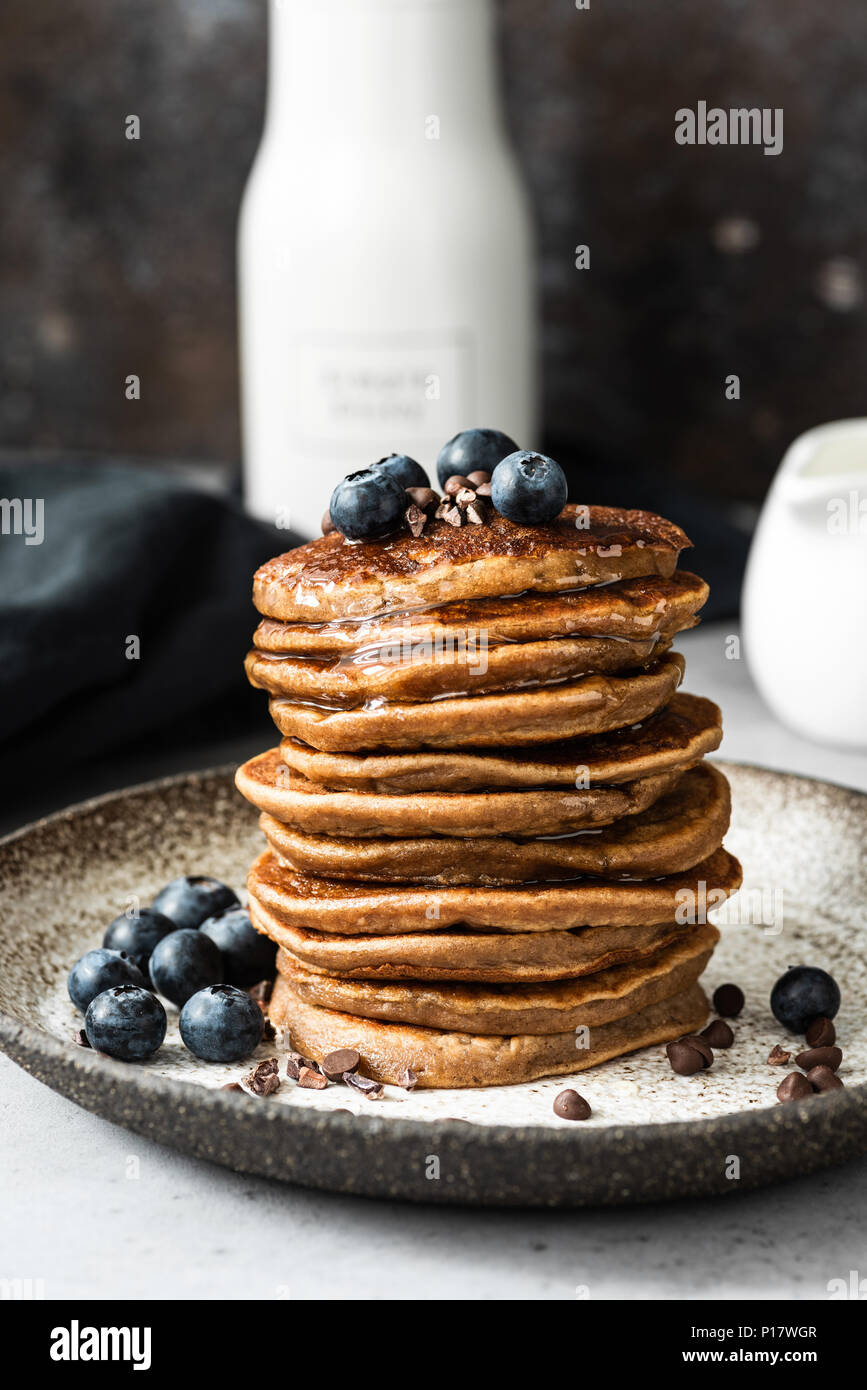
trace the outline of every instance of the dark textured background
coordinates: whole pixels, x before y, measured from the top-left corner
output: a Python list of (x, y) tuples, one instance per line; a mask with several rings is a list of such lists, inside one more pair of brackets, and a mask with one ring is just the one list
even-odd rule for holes
[[(594, 463), (734, 497), (759, 498), (785, 444), (798, 431), (825, 418), (862, 412), (867, 365), (863, 279), (867, 178), (867, 7), (862, 0), (713, 0), (592, 0), (590, 12), (576, 12), (569, 0), (502, 0), (504, 87), (509, 117), (530, 183), (540, 232), (547, 444), (567, 462)], [(258, 139), (264, 98), (265, 6), (256, 0), (41, 0), (0, 9), (0, 169), (3, 212), (0, 236), (0, 446), (33, 445), (234, 461), (238, 455), (233, 241), (238, 201)], [(674, 110), (703, 98), (711, 104), (785, 107), (785, 149), (776, 159), (754, 148), (685, 149), (674, 144)], [(129, 371), (143, 376), (143, 400), (126, 402), (122, 380)], [(124, 116), (132, 111), (142, 118), (142, 140), (124, 139)], [(573, 246), (591, 244), (591, 271), (573, 269)], [(724, 400), (724, 377), (741, 375), (742, 401)]]

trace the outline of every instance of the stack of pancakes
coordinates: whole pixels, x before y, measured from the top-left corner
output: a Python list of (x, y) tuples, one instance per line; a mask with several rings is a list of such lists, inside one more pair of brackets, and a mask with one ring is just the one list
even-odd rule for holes
[(252, 684), (267, 691), (281, 744), (239, 768), (237, 787), (259, 810), (268, 848), (252, 866), (248, 881), (252, 921), (280, 946), (271, 1020), (287, 1028), (296, 1051), (319, 1060), (335, 1048), (354, 1048), (376, 1080), (436, 1087), (489, 1085), (577, 1071), (619, 1054), (696, 1030), (708, 1016), (700, 978), (718, 937), (703, 909), (738, 888), (741, 868), (722, 847), (730, 812), (727, 780), (701, 759), (721, 742), (720, 711), (707, 699), (678, 693), (685, 662), (669, 649), (677, 631), (692, 627), (708, 593), (703, 580), (675, 569), (688, 538), (675, 526), (649, 513), (570, 506), (549, 526), (519, 526), (494, 513), (487, 524), (458, 529), (433, 519), (423, 532), (352, 544), (334, 532), (266, 563), (255, 576), (254, 601), (262, 617), (246, 667)]

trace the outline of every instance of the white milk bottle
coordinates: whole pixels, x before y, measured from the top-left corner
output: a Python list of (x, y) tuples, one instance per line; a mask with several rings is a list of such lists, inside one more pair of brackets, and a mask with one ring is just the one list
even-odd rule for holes
[(531, 226), (518, 164), (506, 140), (497, 88), (491, 0), (271, 0), (268, 99), (264, 133), (244, 197), (239, 232), (240, 325), (245, 493), (249, 510), (266, 519), (314, 536), (333, 488), (342, 476), (396, 450), (413, 456), (431, 472), (440, 446), (457, 431), (471, 427), (497, 427), (525, 447), (535, 447), (535, 328)]

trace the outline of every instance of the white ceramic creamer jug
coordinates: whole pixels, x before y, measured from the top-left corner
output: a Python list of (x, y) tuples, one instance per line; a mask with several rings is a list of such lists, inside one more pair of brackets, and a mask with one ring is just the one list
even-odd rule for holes
[(867, 418), (834, 422), (808, 431), (791, 445), (772, 484), (756, 530), (747, 567), (743, 605), (745, 656), (764, 699), (783, 722), (806, 736), (829, 743), (867, 747)]

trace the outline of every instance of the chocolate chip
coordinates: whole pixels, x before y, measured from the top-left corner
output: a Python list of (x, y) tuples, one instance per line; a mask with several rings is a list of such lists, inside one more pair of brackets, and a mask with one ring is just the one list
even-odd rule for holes
[(734, 1039), (734, 1035), (730, 1026), (722, 1019), (715, 1019), (702, 1030), (700, 1036), (706, 1039), (712, 1049), (726, 1049), (732, 1046)]
[(680, 1075), (690, 1075), (703, 1070), (705, 1064), (701, 1055), (698, 1050), (682, 1040), (667, 1043), (666, 1051), (670, 1064), (674, 1072)]
[(791, 1057), (791, 1052), (782, 1048), (779, 1044), (775, 1044), (770, 1053), (767, 1060), (769, 1065), (775, 1066), (787, 1064)]
[(745, 998), (742, 990), (736, 984), (726, 983), (716, 989), (713, 996), (713, 1004), (717, 1013), (723, 1017), (736, 1017), (744, 1007)]
[(445, 510), (442, 514), (442, 519), (454, 527), (459, 528), (463, 523), (463, 514), (457, 505), (453, 505)]
[(490, 482), (483, 482), (476, 487), (476, 494), (479, 499), (489, 499), (491, 495), (491, 487)]
[(463, 475), (451, 475), (446, 481), (443, 490), (446, 496), (451, 498), (455, 497), (461, 490), (469, 488), (473, 490), (468, 478)]
[(832, 1046), (836, 1041), (836, 1032), (834, 1023), (829, 1019), (823, 1016), (819, 1016), (811, 1022), (806, 1031), (805, 1040), (810, 1048)]
[(302, 1067), (317, 1071), (320, 1070), (319, 1065), (316, 1061), (305, 1057), (296, 1052), (290, 1052), (287, 1057), (286, 1072), (287, 1077), (297, 1081)]
[(360, 1076), (354, 1073), (346, 1072), (342, 1079), (348, 1086), (362, 1094), (369, 1100), (377, 1100), (383, 1096), (384, 1090), (382, 1084), (368, 1078)]
[(816, 1065), (807, 1072), (806, 1078), (816, 1092), (824, 1092), (844, 1088), (844, 1083), (831, 1068), (825, 1065)]
[(305, 1066), (301, 1066), (299, 1070), (298, 1085), (303, 1088), (320, 1090), (325, 1089), (328, 1085), (328, 1079), (318, 1070)]
[(322, 1071), (329, 1080), (338, 1082), (346, 1072), (353, 1073), (357, 1070), (361, 1060), (358, 1052), (353, 1049), (337, 1049), (328, 1054), (323, 1060), (321, 1066)]
[(480, 525), (485, 523), (489, 515), (489, 511), (486, 505), (478, 499), (466, 507), (466, 519), (471, 524)]
[(836, 1072), (842, 1061), (843, 1055), (841, 1049), (835, 1046), (811, 1048), (800, 1053), (796, 1056), (796, 1063), (802, 1070), (807, 1071), (814, 1067), (827, 1066), (832, 1072)]
[(481, 485), (490, 485), (491, 475), (483, 470), (475, 470), (467, 475), (467, 482), (473, 487), (478, 490)]
[(262, 1042), (268, 1042), (276, 1040), (276, 1031), (270, 1019), (266, 1014), (263, 1021)]
[(701, 1036), (693, 1034), (684, 1036), (668, 1044), (666, 1050), (671, 1065), (675, 1072), (682, 1075), (689, 1075), (712, 1066), (713, 1060), (713, 1052), (708, 1040)]
[(321, 524), (321, 528), (323, 535), (327, 535), (335, 531), (336, 528), (331, 518), (330, 512), (327, 508), (322, 517)]
[(475, 501), (476, 495), (474, 489), (468, 487), (460, 490), (456, 493), (454, 499), (456, 504), (461, 507), (465, 507), (470, 503)]
[(566, 1089), (557, 1095), (553, 1104), (554, 1113), (561, 1118), (574, 1121), (580, 1121), (588, 1119), (592, 1112), (591, 1107), (585, 1098), (573, 1089)]
[(410, 487), (405, 490), (412, 503), (423, 511), (428, 512), (435, 511), (441, 500), (439, 494), (429, 487)]
[(777, 1097), (780, 1102), (785, 1102), (803, 1099), (813, 1094), (813, 1089), (808, 1079), (801, 1072), (791, 1072), (782, 1080), (777, 1089)]
[(712, 1048), (707, 1039), (697, 1034), (686, 1035), (677, 1041), (686, 1043), (698, 1051), (702, 1059), (703, 1068), (708, 1068), (712, 1065), (714, 1058)]
[(273, 990), (273, 980), (267, 979), (263, 979), (249, 989), (248, 992), (253, 999), (260, 1003), (266, 1003), (270, 1001)]
[(422, 534), (427, 523), (428, 517), (425, 511), (421, 508), (414, 504), (411, 504), (404, 514), (406, 522), (412, 535), (416, 538)]
[(239, 1092), (243, 1091), (243, 1087), (237, 1082), (233, 1081), (224, 1084), (220, 1089), (223, 1091), (232, 1092)]
[(87, 1036), (86, 1031), (82, 1028), (74, 1031), (72, 1036), (75, 1043), (79, 1046), (86, 1048), (90, 1048), (91, 1045)]
[(262, 1061), (249, 1073), (243, 1079), (243, 1086), (254, 1095), (262, 1097), (269, 1095), (276, 1091), (280, 1084), (278, 1059), (274, 1057)]
[(406, 1068), (396, 1084), (408, 1091), (414, 1090), (418, 1082), (418, 1075), (410, 1068)]

